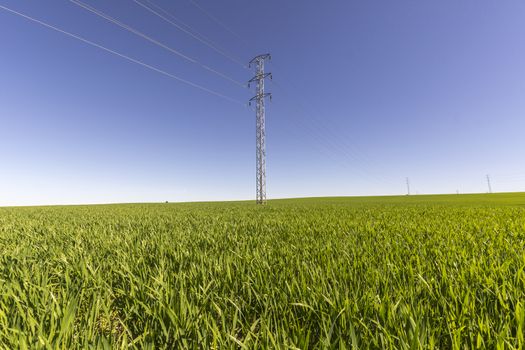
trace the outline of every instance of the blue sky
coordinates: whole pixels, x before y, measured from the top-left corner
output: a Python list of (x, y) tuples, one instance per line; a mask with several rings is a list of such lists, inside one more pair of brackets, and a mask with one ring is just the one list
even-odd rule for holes
[[(412, 193), (486, 192), (486, 174), (490, 174), (494, 191), (525, 191), (525, 136), (525, 3), (517, 0), (368, 1), (363, 0), (309, 1), (194, 0), (207, 14), (189, 0), (151, 0), (212, 41), (226, 55), (221, 54), (140, 7), (134, 0), (82, 0), (82, 1), (205, 65), (244, 83), (253, 74), (236, 61), (248, 62), (256, 54), (270, 52), (274, 60), (267, 66), (275, 81), (266, 85), (275, 97), (267, 108), (268, 197), (401, 194), (406, 192), (405, 177), (410, 177)], [(251, 110), (173, 79), (0, 9), (0, 78), (0, 161), (0, 205), (251, 199), (255, 197), (255, 116)], [(0, 4), (239, 101), (246, 102), (254, 93), (128, 32), (66, 0), (0, 0)]]

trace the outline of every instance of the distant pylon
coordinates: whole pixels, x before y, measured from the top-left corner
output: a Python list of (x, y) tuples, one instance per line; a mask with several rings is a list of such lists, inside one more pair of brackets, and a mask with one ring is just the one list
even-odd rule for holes
[(492, 189), (491, 184), (490, 177), (487, 173), (486, 177), (488, 186), (489, 193), (492, 193)]
[(270, 54), (264, 54), (256, 56), (249, 63), (250, 69), (253, 63), (256, 69), (256, 74), (253, 78), (249, 80), (249, 84), (256, 81), (256, 95), (250, 99), (250, 106), (252, 101), (256, 101), (256, 204), (266, 204), (266, 158), (265, 135), (265, 98), (269, 96), (271, 100), (271, 93), (265, 93), (264, 88), (265, 78), (270, 77), (271, 79), (271, 73), (265, 73), (264, 70), (265, 60), (271, 59)]
[(407, 195), (410, 195), (410, 182), (408, 176), (406, 179), (407, 193)]

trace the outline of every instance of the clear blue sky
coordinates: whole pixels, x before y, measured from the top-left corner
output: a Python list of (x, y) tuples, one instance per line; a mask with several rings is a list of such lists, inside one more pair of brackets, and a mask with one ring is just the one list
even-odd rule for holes
[[(234, 59), (247, 62), (256, 54), (270, 52), (274, 60), (267, 68), (274, 73), (274, 82), (267, 85), (275, 97), (267, 109), (268, 197), (273, 198), (295, 196), (405, 194), (405, 178), (409, 176), (413, 193), (486, 192), (486, 174), (490, 174), (494, 191), (525, 191), (525, 1), (514, 0), (371, 1), (367, 0), (307, 1), (196, 0), (203, 9), (220, 21), (219, 25), (188, 0), (151, 0), (205, 36)], [(255, 196), (255, 116), (249, 109), (165, 76), (0, 9), (0, 162), (0, 205), (249, 199)], [(66, 0), (0, 0), (3, 5), (240, 101), (247, 101), (253, 93), (128, 32)], [(81, 0), (86, 3), (202, 63), (240, 81), (248, 80), (252, 73), (129, 0)]]

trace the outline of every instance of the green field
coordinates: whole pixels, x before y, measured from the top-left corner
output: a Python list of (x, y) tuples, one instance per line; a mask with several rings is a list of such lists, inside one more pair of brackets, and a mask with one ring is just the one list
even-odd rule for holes
[(271, 201), (263, 208), (249, 202), (0, 208), (0, 347), (7, 349), (128, 349), (178, 348), (255, 349), (348, 349), (473, 349), (477, 348), (520, 349), (525, 347), (525, 194), (510, 194), (292, 199)]

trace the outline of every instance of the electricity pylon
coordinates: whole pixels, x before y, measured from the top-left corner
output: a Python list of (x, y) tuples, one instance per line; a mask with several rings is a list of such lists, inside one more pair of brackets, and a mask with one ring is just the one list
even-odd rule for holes
[(489, 193), (492, 193), (492, 190), (490, 177), (487, 173), (486, 178), (488, 186)]
[(271, 58), (270, 54), (263, 54), (257, 56), (250, 61), (249, 66), (255, 65), (256, 74), (253, 78), (249, 80), (249, 85), (254, 82), (256, 82), (256, 95), (250, 99), (250, 106), (252, 101), (256, 101), (256, 204), (266, 204), (266, 160), (265, 129), (265, 98), (269, 96), (271, 100), (271, 94), (264, 91), (264, 84), (267, 77), (271, 77), (271, 73), (265, 73), (264, 70), (265, 61)]

